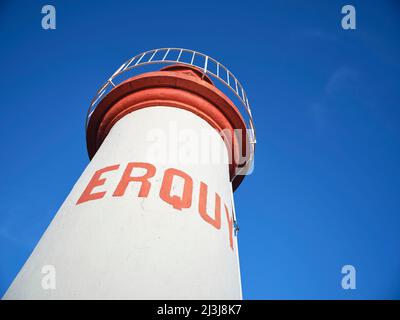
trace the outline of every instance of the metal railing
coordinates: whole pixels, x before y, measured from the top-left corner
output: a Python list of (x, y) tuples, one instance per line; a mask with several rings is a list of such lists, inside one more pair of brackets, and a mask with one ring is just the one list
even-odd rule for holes
[(97, 105), (106, 95), (110, 91), (118, 84), (118, 77), (122, 74), (136, 68), (147, 65), (154, 64), (180, 64), (193, 66), (203, 71), (203, 74), (217, 80), (230, 90), (239, 100), (242, 107), (244, 108), (247, 119), (245, 119), (247, 127), (250, 132), (250, 142), (254, 145), (256, 142), (256, 134), (248, 98), (243, 86), (233, 73), (218, 61), (206, 55), (199, 52), (187, 49), (175, 48), (160, 48), (147, 51), (134, 56), (121, 65), (113, 74), (101, 87), (97, 92), (91, 103), (87, 113), (85, 127), (87, 128), (90, 118)]

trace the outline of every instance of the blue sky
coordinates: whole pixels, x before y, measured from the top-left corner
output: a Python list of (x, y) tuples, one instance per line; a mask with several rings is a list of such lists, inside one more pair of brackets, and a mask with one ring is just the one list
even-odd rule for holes
[[(87, 107), (99, 86), (123, 61), (145, 50), (161, 47), (184, 47), (206, 53), (228, 66), (242, 82), (250, 98), (258, 136), (255, 170), (234, 194), (240, 228), (239, 243), (244, 297), (250, 299), (323, 299), (400, 298), (400, 130), (399, 89), (400, 67), (400, 5), (394, 1), (198, 1), (90, 1), (68, 1), (1, 1), (0, 6), (1, 116), (0, 137), (1, 162), (0, 207), (0, 295), (5, 292), (88, 162), (85, 143), (84, 122)], [(47, 32), (41, 28), (41, 9), (44, 4), (54, 4), (57, 11), (57, 30)], [(346, 4), (354, 4), (357, 14), (357, 30), (341, 29), (341, 7)], [(341, 267), (347, 264), (354, 265), (357, 271), (357, 290), (341, 289)]]

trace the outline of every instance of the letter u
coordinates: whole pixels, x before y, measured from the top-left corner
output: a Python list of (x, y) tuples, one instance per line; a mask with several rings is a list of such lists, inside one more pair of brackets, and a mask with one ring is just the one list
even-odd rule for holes
[(221, 200), (220, 196), (216, 193), (215, 194), (215, 219), (211, 218), (207, 212), (207, 200), (208, 188), (207, 184), (206, 184), (202, 182), (200, 184), (199, 205), (199, 213), (202, 218), (208, 223), (215, 227), (216, 229), (220, 229), (221, 227)]

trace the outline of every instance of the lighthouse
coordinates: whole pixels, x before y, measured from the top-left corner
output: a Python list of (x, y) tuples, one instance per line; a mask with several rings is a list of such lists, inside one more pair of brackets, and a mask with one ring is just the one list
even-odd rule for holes
[(233, 193), (253, 168), (255, 133), (247, 95), (239, 80), (223, 65), (209, 56), (191, 50), (175, 48), (163, 48), (148, 51), (135, 56), (124, 63), (98, 91), (90, 106), (86, 121), (86, 140), (90, 162), (74, 186), (28, 259), (2, 299), (242, 299), (242, 295), (237, 237), (238, 225), (234, 204)]

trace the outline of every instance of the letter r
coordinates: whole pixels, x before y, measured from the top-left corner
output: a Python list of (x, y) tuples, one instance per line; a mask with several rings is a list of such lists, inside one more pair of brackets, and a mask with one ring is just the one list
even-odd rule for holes
[[(127, 188), (130, 182), (140, 182), (141, 184), (140, 190), (138, 196), (141, 197), (147, 197), (150, 191), (151, 183), (147, 180), (155, 175), (156, 169), (153, 165), (147, 163), (139, 162), (130, 162), (127, 166), (119, 183), (113, 194), (114, 197), (120, 197), (124, 195)], [(139, 168), (146, 169), (147, 172), (141, 176), (131, 176), (132, 172), (134, 168)]]

